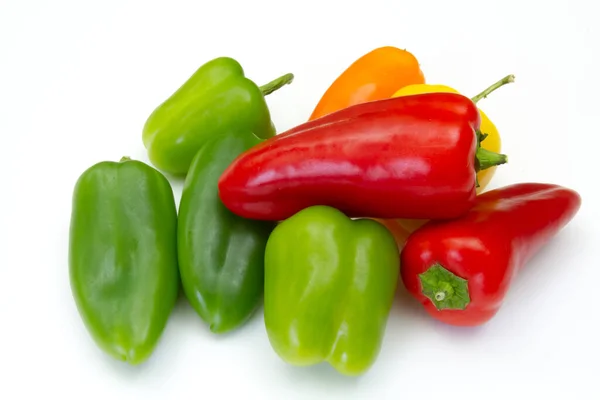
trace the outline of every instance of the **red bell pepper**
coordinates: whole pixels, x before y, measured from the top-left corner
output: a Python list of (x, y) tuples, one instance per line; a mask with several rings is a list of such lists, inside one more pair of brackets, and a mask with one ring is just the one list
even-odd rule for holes
[(479, 125), (480, 116), (474, 102), (462, 95), (453, 93), (428, 93), (368, 102), (349, 107), (305, 123), (288, 131), (272, 137), (242, 154), (224, 171), (219, 181), (220, 197), (225, 206), (238, 215), (251, 219), (282, 220), (309, 206), (326, 205), (336, 208), (352, 217), (432, 219), (455, 218), (467, 212), (473, 205), (476, 195), (476, 171), (506, 162), (506, 156), (488, 151), (480, 147)]
[(401, 277), (406, 288), (425, 308), (430, 315), (444, 323), (460, 326), (476, 326), (486, 323), (497, 313), (514, 278), (533, 256), (575, 216), (581, 206), (581, 199), (578, 193), (570, 189), (553, 184), (537, 183), (519, 183), (480, 194), (477, 198), (475, 206), (464, 216), (450, 221), (430, 221), (413, 233), (408, 239), (401, 252)]

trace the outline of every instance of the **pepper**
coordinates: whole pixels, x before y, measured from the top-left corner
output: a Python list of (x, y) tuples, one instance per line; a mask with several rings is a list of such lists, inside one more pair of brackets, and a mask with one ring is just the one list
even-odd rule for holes
[(257, 307), (262, 297), (264, 282), (264, 252), (267, 240), (274, 226), (273, 223), (243, 219), (230, 212), (219, 200), (217, 184), (218, 177), (237, 155), (262, 141), (250, 132), (240, 132), (234, 131), (210, 138), (200, 149), (193, 161), (185, 181), (179, 209), (178, 240), (178, 253), (182, 285), (187, 298), (201, 319), (206, 322), (213, 333), (222, 333), (235, 329), (248, 320)]
[(330, 363), (340, 374), (356, 376), (365, 373), (373, 364), (378, 356), (399, 276), (399, 253), (393, 237), (380, 223), (370, 219), (352, 220), (336, 209), (325, 206), (315, 206), (304, 209), (278, 225), (269, 238), (265, 255), (265, 278), (264, 311), (265, 324), (271, 346), (282, 360), (294, 366), (308, 366), (324, 362)]
[(224, 171), (219, 181), (220, 199), (232, 212), (249, 219), (282, 220), (311, 205), (327, 205), (336, 208), (352, 217), (429, 219), (457, 218), (473, 206), (476, 195), (476, 171), (506, 162), (506, 156), (487, 151), (479, 146), (479, 114), (474, 103), (463, 95), (451, 93), (429, 93), (410, 96), (393, 98), (359, 104), (306, 123), (269, 139), (242, 154)]
[(176, 235), (177, 216), (176, 205), (170, 184), (160, 172), (145, 163), (124, 157), (120, 162), (102, 161), (85, 170), (76, 183), (73, 195), (69, 245), (69, 271), (72, 293), (78, 310), (87, 329), (98, 346), (105, 352), (116, 359), (135, 365), (144, 362), (153, 352), (166, 325), (177, 298), (179, 287)]
[(287, 74), (259, 88), (256, 84), (246, 77), (240, 64), (230, 57), (219, 57), (204, 64), (175, 92), (155, 109), (148, 118), (143, 128), (143, 142), (151, 162), (162, 171), (175, 175), (185, 175), (194, 157), (203, 143), (209, 138), (231, 130), (250, 131), (262, 138), (272, 137), (276, 133), (264, 95), (265, 96), (293, 81), (293, 74)]
[(434, 318), (448, 324), (460, 326), (475, 326), (484, 324), (496, 315), (511, 284), (533, 256), (575, 216), (581, 206), (581, 197), (574, 190), (554, 184), (540, 183), (518, 183), (486, 192), (478, 196), (474, 207), (462, 217), (449, 221), (430, 221), (411, 235), (401, 252), (401, 277), (405, 286), (415, 299), (422, 303), (426, 311)]
[(391, 46), (383, 46), (370, 51), (355, 61), (334, 81), (321, 98), (311, 115), (309, 120), (315, 119), (347, 107), (361, 103), (388, 98), (399, 89), (407, 85), (424, 83), (425, 79), (418, 62), (414, 55), (407, 51)]
[[(492, 152), (500, 153), (501, 149), (501, 139), (497, 128), (485, 113), (480, 109), (478, 109), (481, 119), (480, 130), (485, 137), (481, 143), (481, 147)], [(406, 86), (397, 91), (392, 97), (406, 96), (410, 95), (426, 93), (438, 93), (442, 92), (449, 93), (459, 93), (457, 90), (445, 85), (433, 84), (416, 84)], [(506, 84), (514, 82), (515, 77), (511, 74), (498, 81), (483, 91), (472, 98), (473, 102), (477, 104), (482, 99), (486, 97), (494, 91)], [(477, 172), (477, 177), (479, 185), (477, 189), (477, 193), (483, 192), (495, 174), (496, 166), (494, 166)], [(406, 231), (412, 232), (428, 221), (426, 220), (398, 220), (397, 223), (401, 225)]]
[[(481, 143), (481, 147), (493, 152), (499, 153), (501, 150), (501, 139), (497, 128), (485, 113), (480, 109), (478, 109), (481, 118), (480, 131), (487, 137)], [(427, 93), (438, 93), (442, 92), (449, 93), (459, 93), (457, 90), (445, 85), (418, 84), (403, 87), (391, 97), (395, 97)], [(472, 98), (473, 102), (477, 104), (482, 99), (486, 97), (498, 88), (510, 83), (514, 82), (515, 77), (511, 74), (503, 78)], [(482, 192), (489, 183), (496, 170), (496, 166), (483, 170), (478, 173), (478, 180), (479, 184), (478, 193)]]

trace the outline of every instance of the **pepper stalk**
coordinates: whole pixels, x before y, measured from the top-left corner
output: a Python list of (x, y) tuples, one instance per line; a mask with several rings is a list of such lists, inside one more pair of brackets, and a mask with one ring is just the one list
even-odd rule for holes
[[(477, 139), (477, 148), (475, 160), (476, 172), (482, 171), (491, 167), (504, 164), (508, 162), (508, 158), (507, 155), (494, 152), (481, 147), (481, 143), (488, 135), (479, 131), (476, 131)], [(499, 88), (507, 84), (514, 82), (515, 76), (511, 74), (499, 80), (470, 99), (476, 104), (481, 99), (485, 98)], [(477, 187), (479, 187), (479, 183), (477, 181)]]

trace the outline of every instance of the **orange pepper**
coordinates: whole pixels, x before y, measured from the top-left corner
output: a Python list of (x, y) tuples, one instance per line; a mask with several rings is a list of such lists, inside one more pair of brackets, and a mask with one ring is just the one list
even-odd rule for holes
[(389, 98), (400, 89), (408, 85), (425, 83), (424, 75), (415, 56), (409, 52), (392, 46), (384, 46), (373, 50), (359, 58), (352, 64), (335, 80), (322, 97), (308, 120), (312, 120), (350, 106), (376, 100)]
[(399, 220), (393, 219), (383, 219), (373, 218), (374, 220), (379, 222), (386, 227), (393, 236), (395, 240), (398, 247), (399, 251), (401, 251), (411, 233), (401, 224)]

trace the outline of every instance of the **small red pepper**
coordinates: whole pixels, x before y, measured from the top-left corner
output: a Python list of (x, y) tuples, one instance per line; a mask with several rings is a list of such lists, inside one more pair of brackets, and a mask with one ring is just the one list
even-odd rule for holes
[(430, 315), (444, 323), (460, 326), (476, 326), (488, 322), (498, 311), (513, 279), (534, 255), (574, 217), (581, 205), (581, 199), (578, 193), (570, 189), (553, 184), (537, 183), (519, 183), (480, 194), (477, 198), (475, 206), (464, 216), (450, 221), (430, 221), (410, 236), (401, 252), (401, 277), (406, 288), (425, 308)]
[(506, 156), (481, 149), (479, 132), (480, 116), (474, 102), (463, 95), (452, 93), (428, 93), (380, 100), (355, 105), (303, 124), (269, 139), (243, 153), (224, 171), (219, 181), (220, 198), (227, 208), (242, 217), (266, 220), (282, 220), (309, 206), (326, 205), (336, 208), (352, 217), (432, 219), (455, 218), (468, 211), (473, 205), (476, 195), (476, 171), (506, 162)]

